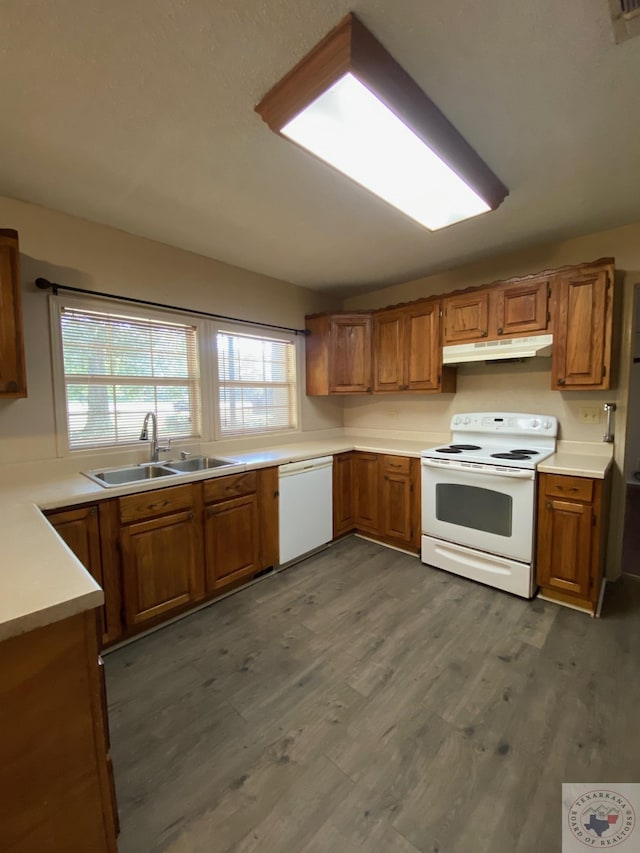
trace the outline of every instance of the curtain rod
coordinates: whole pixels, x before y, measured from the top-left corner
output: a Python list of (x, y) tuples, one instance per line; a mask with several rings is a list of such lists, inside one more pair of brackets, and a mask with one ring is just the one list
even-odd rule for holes
[(165, 304), (157, 302), (84, 289), (52, 282), (45, 278), (39, 276), (35, 281), (35, 285), (42, 290), (50, 289), (54, 295), (60, 290), (69, 291), (86, 295), (96, 296), (114, 300), (176, 311), (216, 319), (242, 324), (289, 332), (298, 335), (310, 335), (309, 330), (293, 328), (279, 325), (256, 321), (252, 321), (203, 311)]

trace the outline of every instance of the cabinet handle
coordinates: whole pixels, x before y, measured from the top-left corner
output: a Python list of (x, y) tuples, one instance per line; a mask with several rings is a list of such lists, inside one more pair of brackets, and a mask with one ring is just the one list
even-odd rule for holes
[(488, 336), (488, 331), (486, 329), (481, 332), (481, 337), (485, 337)]
[(557, 380), (557, 384), (560, 385), (565, 385), (565, 379), (563, 378), (558, 378)]
[(191, 522), (192, 520), (193, 522), (194, 516), (193, 512), (190, 512), (188, 518)]
[(18, 389), (18, 384), (15, 380), (11, 380), (6, 383), (6, 391), (12, 393), (17, 391)]
[(369, 385), (366, 389), (366, 392), (370, 392), (372, 391), (372, 387), (370, 386)]
[(579, 490), (578, 487), (574, 486), (570, 487), (565, 487), (561, 485), (558, 485), (557, 488), (560, 492), (561, 491), (575, 492)]
[(548, 501), (546, 503), (546, 509), (551, 510), (552, 508), (552, 503)]
[(497, 334), (502, 335), (503, 333), (503, 328), (501, 327), (497, 329)]

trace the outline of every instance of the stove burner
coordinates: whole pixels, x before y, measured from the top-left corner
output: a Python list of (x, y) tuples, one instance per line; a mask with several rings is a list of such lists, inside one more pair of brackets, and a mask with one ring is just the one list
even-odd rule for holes
[(529, 449), (513, 449), (513, 450), (509, 452), (518, 453), (522, 453), (526, 454), (535, 455), (539, 454), (540, 451), (533, 450)]
[(491, 454), (491, 457), (494, 458), (516, 460), (527, 460), (531, 458), (531, 456), (524, 452), (520, 451), (510, 451), (504, 452)]
[(479, 450), (482, 448), (478, 445), (466, 444), (451, 444), (450, 446), (451, 448), (463, 451), (468, 451)]
[(442, 453), (446, 453), (455, 454), (460, 453), (463, 451), (462, 450), (455, 447), (445, 447), (441, 448), (437, 448), (435, 452)]

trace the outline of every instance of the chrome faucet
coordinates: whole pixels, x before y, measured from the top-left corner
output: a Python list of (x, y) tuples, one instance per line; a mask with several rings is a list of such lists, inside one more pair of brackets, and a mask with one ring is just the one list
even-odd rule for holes
[(159, 443), (157, 433), (157, 417), (154, 411), (148, 411), (145, 416), (140, 436), (140, 440), (149, 440), (148, 429), (149, 418), (152, 423), (152, 430), (150, 444), (150, 462), (159, 462), (159, 452), (170, 452), (171, 448), (171, 439), (167, 439), (167, 443), (163, 445)]

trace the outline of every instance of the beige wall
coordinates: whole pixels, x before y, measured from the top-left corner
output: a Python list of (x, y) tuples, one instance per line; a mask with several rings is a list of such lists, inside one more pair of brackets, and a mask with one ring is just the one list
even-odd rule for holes
[[(56, 453), (47, 296), (32, 283), (39, 276), (72, 286), (154, 301), (246, 319), (304, 328), (304, 314), (335, 307), (334, 301), (308, 290), (113, 229), (40, 207), (0, 197), (0, 226), (18, 229), (20, 239), (26, 360), (29, 397), (23, 400), (0, 401), (0, 462), (54, 458)], [(341, 401), (307, 398), (302, 394), (301, 426), (304, 431), (342, 427)]]

